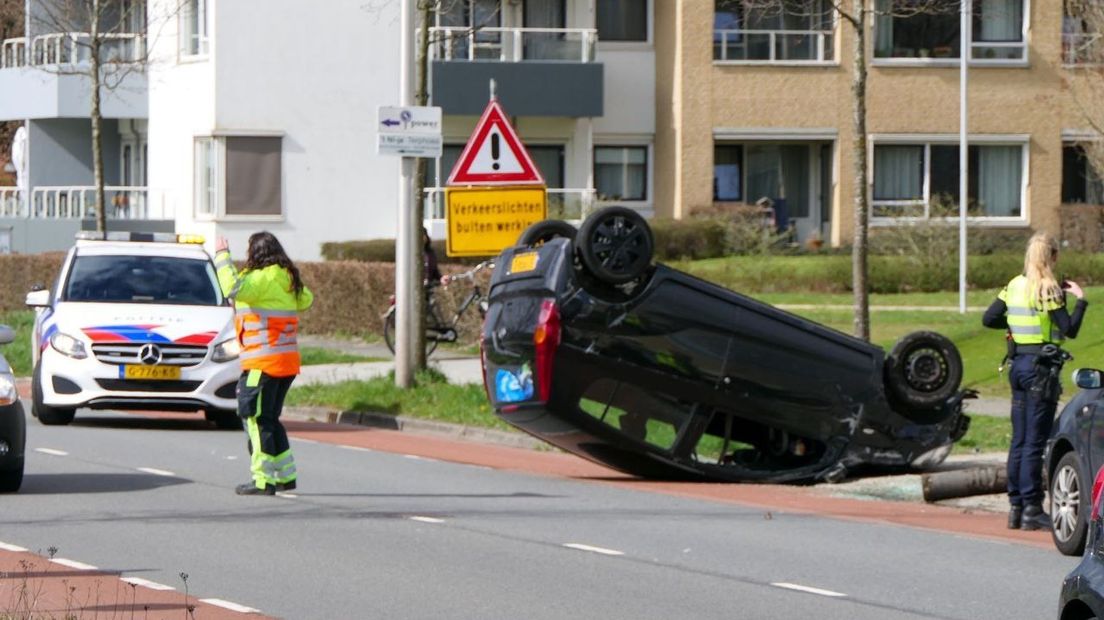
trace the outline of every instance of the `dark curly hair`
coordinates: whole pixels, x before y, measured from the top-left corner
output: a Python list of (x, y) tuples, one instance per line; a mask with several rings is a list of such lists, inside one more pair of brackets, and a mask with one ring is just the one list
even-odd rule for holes
[(248, 243), (248, 251), (246, 263), (246, 269), (257, 270), (273, 265), (277, 265), (287, 270), (291, 277), (292, 289), (297, 297), (302, 293), (303, 285), (299, 270), (288, 256), (279, 241), (271, 232), (261, 231), (250, 236)]

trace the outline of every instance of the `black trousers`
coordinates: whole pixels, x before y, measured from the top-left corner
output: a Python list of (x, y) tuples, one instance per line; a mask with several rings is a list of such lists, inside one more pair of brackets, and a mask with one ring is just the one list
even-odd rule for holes
[(279, 419), (287, 393), (295, 377), (273, 377), (257, 370), (243, 372), (238, 383), (238, 415), (243, 418), (249, 441), (248, 445), (251, 456), (251, 472), (258, 487), (287, 483), (296, 479), (296, 469), (286, 431)]

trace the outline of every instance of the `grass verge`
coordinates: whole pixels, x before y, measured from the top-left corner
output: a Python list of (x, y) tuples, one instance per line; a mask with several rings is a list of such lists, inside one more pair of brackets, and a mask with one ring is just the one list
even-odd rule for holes
[(1011, 423), (1010, 418), (980, 415), (973, 415), (968, 433), (954, 446), (953, 454), (969, 454), (991, 452), (1007, 452), (1010, 446), (1011, 430)]
[(0, 314), (0, 324), (7, 325), (15, 331), (15, 340), (11, 343), (0, 347), (0, 352), (11, 366), (16, 376), (30, 376), (32, 369), (32, 354), (30, 341), (34, 320), (34, 313), (30, 311), (14, 311)]
[(307, 346), (300, 347), (301, 365), (315, 365), (341, 363), (373, 362), (386, 361), (390, 361), (386, 358), (367, 356), (346, 353), (328, 348)]

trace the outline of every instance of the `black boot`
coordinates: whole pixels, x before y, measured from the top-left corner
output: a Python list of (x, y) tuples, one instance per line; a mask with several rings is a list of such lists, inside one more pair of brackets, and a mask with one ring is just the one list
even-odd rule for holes
[(1023, 510), (1022, 506), (1012, 506), (1009, 511), (1007, 525), (1008, 529), (1021, 529)]
[(276, 488), (272, 485), (266, 484), (263, 488), (257, 487), (254, 482), (247, 482), (236, 487), (235, 492), (239, 495), (264, 495), (271, 496), (276, 494)]
[(1041, 505), (1035, 504), (1033, 505), (1028, 505), (1023, 509), (1022, 518), (1021, 529), (1027, 530), (1052, 529), (1052, 522), (1050, 518), (1042, 509)]
[(287, 491), (291, 491), (296, 489), (297, 485), (295, 480), (293, 480), (283, 483), (276, 483), (276, 491), (281, 492)]

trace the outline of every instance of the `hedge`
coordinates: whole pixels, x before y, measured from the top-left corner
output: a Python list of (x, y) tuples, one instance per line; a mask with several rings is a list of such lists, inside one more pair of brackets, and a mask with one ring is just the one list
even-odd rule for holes
[[(395, 239), (372, 239), (366, 240), (335, 242), (326, 242), (322, 244), (321, 251), (323, 258), (327, 261), (352, 261), (390, 263), (394, 264), (395, 254)], [(433, 240), (431, 244), (440, 261), (461, 264), (476, 264), (485, 258), (465, 258), (447, 257), (445, 240)]]
[(65, 253), (49, 253), (47, 254), (22, 254), (0, 255), (0, 310), (5, 311), (25, 309), (25, 296), (36, 285), (49, 287), (53, 285), (64, 259)]

